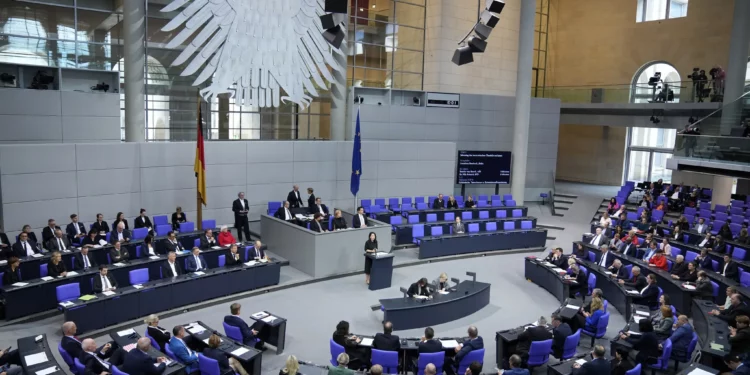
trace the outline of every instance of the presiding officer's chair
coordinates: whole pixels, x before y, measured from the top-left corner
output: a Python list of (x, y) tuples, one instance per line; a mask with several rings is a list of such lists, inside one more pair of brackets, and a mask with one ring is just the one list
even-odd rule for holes
[(331, 358), (330, 362), (332, 366), (338, 366), (338, 362), (337, 359), (338, 355), (345, 352), (345, 348), (342, 346), (338, 344), (332, 339), (330, 339), (330, 344), (329, 342)]
[(441, 351), (436, 353), (420, 353), (418, 360), (418, 364), (417, 375), (424, 375), (424, 371), (426, 366), (431, 363), (435, 365), (438, 374), (442, 374), (445, 356), (445, 351)]

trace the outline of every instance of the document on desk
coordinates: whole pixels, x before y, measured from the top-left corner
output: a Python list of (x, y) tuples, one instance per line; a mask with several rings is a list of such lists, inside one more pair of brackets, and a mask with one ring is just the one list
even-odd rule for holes
[(7, 265), (7, 260), (1, 260), (0, 263), (0, 265)]
[(460, 344), (455, 340), (439, 340), (443, 348), (454, 348), (458, 346)]
[(261, 319), (269, 315), (269, 314), (263, 311), (261, 311), (256, 313), (255, 313), (251, 315), (252, 318), (257, 319)]
[(263, 322), (270, 323), (276, 320), (276, 317), (270, 315), (266, 317), (261, 319)]
[(130, 343), (132, 344), (124, 345), (122, 349), (127, 352), (129, 352), (133, 349), (136, 348), (136, 343)]
[(25, 286), (29, 284), (30, 283), (24, 282), (15, 282), (17, 283), (13, 283), (12, 286), (19, 287)]
[(644, 319), (646, 319), (646, 317), (640, 316), (634, 316), (633, 318), (635, 323), (640, 323), (638, 322)]
[(566, 272), (563, 269), (555, 267), (556, 268), (552, 268), (552, 271), (557, 273), (561, 273)]
[(243, 347), (239, 347), (239, 348), (231, 352), (232, 355), (239, 357), (250, 351), (248, 349)]
[(47, 375), (55, 372), (59, 370), (58, 369), (57, 366), (52, 366), (35, 372), (36, 375)]
[(417, 299), (426, 299), (430, 298), (428, 296), (418, 295), (414, 295), (414, 298)]
[(688, 373), (688, 375), (711, 375), (713, 374), (704, 370), (700, 369), (697, 368)]
[(638, 336), (643, 335), (639, 332), (629, 331), (627, 332), (629, 335)]
[(646, 311), (644, 311), (636, 310), (636, 314), (638, 315), (642, 315), (648, 317), (650, 316), (650, 313)]
[(117, 262), (112, 265), (114, 265), (120, 267), (125, 266), (125, 264), (121, 262)]
[(157, 255), (156, 255), (149, 256), (149, 259), (156, 260), (156, 259), (160, 259), (161, 258)]
[(37, 258), (44, 256), (43, 255), (39, 253), (36, 253), (31, 256)]
[(63, 302), (59, 303), (60, 306), (65, 307), (73, 306), (74, 304), (74, 303), (70, 301), (65, 301), (67, 302)]
[(573, 309), (577, 310), (580, 309), (580, 306), (578, 306), (571, 304), (569, 304), (564, 307), (566, 308)]
[(46, 362), (48, 360), (47, 356), (45, 352), (39, 352), (41, 353), (37, 353), (25, 356), (26, 366), (29, 367), (37, 364)]
[(41, 278), (42, 281), (49, 281), (54, 279), (54, 277), (50, 276), (46, 276)]
[(638, 295), (641, 293), (635, 290), (628, 290), (626, 292), (629, 294), (634, 295)]
[(139, 284), (137, 284), (132, 286), (136, 289), (142, 289), (143, 287), (143, 285)]
[(196, 275), (199, 276), (205, 275), (205, 272), (201, 271), (197, 271), (193, 273)]
[(66, 277), (77, 276), (78, 274), (77, 272), (73, 271), (68, 271), (66, 275)]
[(441, 290), (437, 292), (442, 295), (446, 295), (450, 293), (449, 291), (448, 291)]
[(118, 331), (117, 334), (120, 337), (127, 336), (131, 335), (135, 333), (135, 330), (131, 328), (126, 330)]
[(372, 346), (372, 344), (374, 340), (373, 338), (362, 338), (359, 344), (363, 346)]
[(244, 264), (249, 267), (253, 266), (258, 263), (255, 261), (250, 261), (246, 263), (244, 263)]
[[(695, 290), (696, 288), (696, 287), (692, 285), (684, 284), (683, 287), (689, 290)], [(704, 370), (699, 370), (702, 371)]]
[(724, 346), (722, 344), (718, 344), (714, 342), (711, 342), (710, 345), (711, 349), (715, 350), (719, 350), (720, 351), (724, 349)]
[(222, 247), (220, 246), (213, 246), (212, 249), (222, 249)]
[(194, 334), (199, 334), (205, 331), (205, 329), (202, 325), (195, 323), (193, 325), (186, 327), (189, 333)]
[(575, 363), (582, 365), (586, 363), (587, 361), (584, 359), (582, 358), (577, 360), (576, 359)]
[(106, 296), (111, 296), (117, 294), (113, 291), (103, 291), (102, 294)]

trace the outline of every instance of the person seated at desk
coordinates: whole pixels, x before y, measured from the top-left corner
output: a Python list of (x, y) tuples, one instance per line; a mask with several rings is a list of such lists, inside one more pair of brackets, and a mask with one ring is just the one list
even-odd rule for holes
[(329, 213), (329, 211), (326, 205), (321, 203), (322, 202), (321, 198), (316, 198), (315, 203), (314, 205), (310, 206), (309, 207), (309, 211), (308, 209), (309, 214), (313, 214), (318, 213), (325, 217), (327, 217)]
[(608, 244), (609, 242), (609, 238), (607, 238), (605, 234), (602, 233), (602, 228), (598, 227), (597, 226), (596, 231), (596, 232), (588, 244), (598, 247), (604, 244)]
[(126, 243), (130, 241), (131, 235), (130, 231), (125, 228), (124, 222), (120, 222), (115, 228), (116, 228), (110, 235), (110, 243), (113, 244), (117, 241), (121, 242)]
[[(17, 349), (9, 351), (7, 349), (3, 350), (0, 350), (0, 374), (5, 375), (18, 375), (25, 374), (21, 364), (20, 354)], [(17, 367), (9, 367), (14, 364)]]
[(615, 358), (611, 360), (610, 364), (611, 366), (611, 375), (626, 375), (627, 371), (631, 370), (634, 366), (628, 357), (628, 352), (623, 348), (617, 348), (615, 351)]
[(169, 331), (159, 326), (159, 317), (155, 314), (151, 314), (143, 320), (147, 327), (146, 333), (156, 341), (160, 349), (165, 351), (165, 345), (171, 340), (171, 335)]
[(313, 217), (313, 221), (310, 224), (310, 230), (314, 231), (319, 233), (328, 232), (327, 226), (324, 227), (322, 223), (323, 216), (319, 213), (315, 213)]
[(192, 251), (192, 255), (187, 257), (186, 266), (186, 272), (196, 272), (208, 270), (208, 266), (204, 258), (201, 254), (200, 255), (201, 251), (198, 247), (194, 247)]
[(352, 369), (352, 361), (350, 361), (350, 356), (346, 353), (340, 353), (337, 357), (336, 362), (337, 360), (337, 367), (328, 366), (328, 375), (354, 375), (355, 371), (353, 370), (357, 370), (360, 368)]
[(377, 333), (373, 340), (373, 348), (378, 350), (391, 351), (398, 351), (401, 347), (400, 343), (399, 336), (395, 335), (392, 335), (393, 327), (392, 322), (386, 321), (383, 325), (383, 333)]
[(715, 316), (724, 321), (731, 327), (736, 327), (736, 317), (743, 315), (750, 316), (750, 310), (748, 310), (746, 305), (742, 302), (740, 294), (735, 293), (731, 297), (731, 303), (730, 307), (723, 310), (713, 310), (709, 313)]
[(636, 226), (638, 232), (640, 233), (644, 233), (648, 232), (650, 227), (650, 223), (648, 222), (646, 217), (641, 217), (640, 220)]
[(735, 241), (736, 242), (740, 244), (746, 245), (750, 244), (750, 237), (748, 234), (748, 229), (746, 228), (742, 228), (739, 233)]
[(279, 371), (279, 375), (296, 375), (298, 374), (303, 375), (299, 371), (299, 363), (297, 359), (294, 355), (290, 355), (287, 359), (284, 367)]
[(653, 325), (649, 319), (641, 319), (638, 323), (639, 331), (642, 335), (632, 335), (626, 332), (621, 332), (619, 337), (631, 344), (634, 350), (638, 350), (638, 353), (635, 358), (635, 362), (645, 366), (656, 363), (656, 361), (660, 354), (658, 338), (653, 331)]
[[(289, 192), (289, 193), (286, 200), (291, 203), (290, 204), (293, 209), (294, 208), (304, 207), (304, 205), (299, 190), (299, 186), (297, 185), (293, 185), (293, 190)], [(312, 190), (310, 193), (312, 194)]]
[(443, 198), (443, 194), (439, 194), (437, 198), (433, 201), (432, 205), (432, 209), (444, 209), (445, 207), (445, 202)]
[(718, 236), (720, 236), (724, 239), (729, 239), (730, 241), (733, 237), (733, 235), (728, 223), (724, 223), (721, 227), (718, 233)]
[(4, 270), (2, 279), (3, 285), (7, 286), (22, 281), (20, 269), (20, 258), (12, 256), (8, 259), (8, 263)]
[(573, 334), (573, 332), (569, 324), (563, 322), (560, 316), (554, 313), (551, 318), (551, 326), (553, 327), (552, 336), (553, 340), (552, 349), (552, 353), (555, 358), (561, 359), (563, 353), (565, 341), (566, 341), (567, 337)]
[(9, 241), (7, 234), (1, 231), (0, 232), (0, 254), (5, 254), (9, 252), (10, 252), (11, 246), (12, 245)]
[(603, 306), (603, 300), (598, 297), (594, 297), (591, 301), (590, 312), (585, 312), (583, 313), (586, 319), (585, 321), (584, 330), (592, 332), (596, 332), (598, 323), (600, 319), (605, 313)]
[(181, 242), (176, 239), (176, 235), (174, 231), (169, 231), (167, 235), (167, 239), (165, 243), (165, 246), (168, 252), (177, 252), (185, 250), (183, 244), (182, 246)]
[[(686, 352), (691, 341), (692, 341), (694, 329), (689, 323), (687, 315), (680, 315), (675, 322), (675, 329), (669, 338), (672, 343), (672, 354), (676, 356), (688, 356), (693, 353)], [(660, 344), (660, 349), (663, 349), (662, 344)]]
[(173, 230), (178, 230), (181, 223), (183, 223), (187, 222), (186, 214), (183, 212), (181, 207), (177, 206), (175, 211), (171, 216), (171, 222)]
[(124, 362), (122, 366), (120, 366), (121, 371), (128, 374), (151, 375), (161, 375), (167, 368), (166, 364), (167, 360), (165, 357), (152, 358), (148, 353), (151, 348), (151, 342), (149, 338), (145, 337), (140, 337), (137, 342), (135, 349), (128, 352), (125, 356)]
[(142, 257), (147, 258), (151, 256), (158, 256), (158, 255), (153, 244), (153, 235), (149, 234), (144, 238), (143, 243), (141, 246), (141, 255)]
[(569, 289), (569, 298), (575, 298), (578, 293), (585, 295), (587, 290), (587, 277), (585, 273), (581, 270), (578, 264), (573, 264), (568, 268), (573, 273), (569, 276), (566, 276), (566, 280), (572, 281), (576, 282), (570, 284)]
[[(200, 249), (210, 249), (216, 246), (221, 246), (215, 237), (214, 238), (213, 230), (209, 228), (205, 230), (203, 235), (200, 236)], [(222, 227), (226, 229), (226, 226)], [(234, 244), (234, 241), (230, 242)]]
[(54, 237), (49, 240), (46, 247), (50, 251), (62, 251), (66, 250), (71, 247), (67, 236), (64, 236), (62, 230), (58, 229), (55, 232)]
[(729, 342), (731, 345), (731, 350), (730, 354), (740, 355), (744, 353), (750, 353), (750, 318), (746, 315), (740, 315), (735, 318), (736, 323), (736, 327), (730, 327)]
[(733, 260), (729, 254), (725, 254), (723, 257), (723, 263), (720, 269), (721, 275), (727, 278), (735, 281), (739, 281), (739, 271), (737, 263), (733, 261)]
[(663, 252), (667, 255), (671, 255), (672, 253), (672, 248), (668, 241), (670, 240), (666, 237), (663, 237), (662, 240), (661, 244), (658, 245), (659, 249), (663, 250)]
[(591, 298), (588, 302), (583, 305), (579, 311), (583, 315), (584, 312), (591, 313), (592, 311), (591, 307), (593, 302), (594, 298), (597, 298), (601, 300), (602, 304), (603, 304), (605, 300), (603, 296), (603, 291), (599, 288), (594, 288), (591, 294)]
[(624, 255), (630, 256), (632, 257), (636, 257), (638, 252), (637, 245), (633, 243), (633, 238), (629, 233), (623, 238), (621, 246), (616, 250)]
[(608, 213), (607, 212), (603, 212), (601, 216), (599, 222), (599, 226), (604, 226), (608, 227), (612, 225), (612, 221)]
[(621, 280), (627, 280), (630, 276), (628, 271), (623, 265), (620, 259), (615, 259), (613, 263), (609, 268), (610, 272), (612, 272), (612, 277)]
[(134, 220), (134, 228), (136, 229), (143, 228), (147, 228), (149, 232), (153, 234), (153, 226), (151, 222), (149, 217), (146, 214), (146, 210), (142, 207), (139, 212), (139, 216)]
[(713, 301), (713, 287), (707, 273), (702, 270), (697, 272), (697, 279), (695, 283), (696, 289), (698, 295), (697, 297), (701, 299)]
[(221, 227), (220, 232), (218, 236), (218, 242), (219, 246), (226, 246), (236, 242), (235, 238), (234, 237), (231, 232), (226, 225), (225, 225)]
[(447, 203), (447, 208), (450, 209), (458, 209), (459, 207), (457, 202), (454, 197), (454, 196), (450, 195), (448, 200)]
[(406, 294), (410, 297), (419, 296), (431, 296), (431, 291), (427, 284), (427, 278), (421, 278), (416, 282), (411, 284)]
[(528, 375), (530, 374), (529, 370), (521, 367), (523, 363), (522, 358), (515, 354), (510, 356), (508, 363), (509, 365), (509, 370), (498, 370), (498, 375)]
[(261, 321), (254, 321), (252, 328), (245, 322), (241, 316), (241, 304), (237, 303), (230, 304), (230, 315), (224, 316), (224, 322), (226, 324), (240, 329), (242, 336), (243, 345), (253, 346), (257, 349), (265, 350), (263, 341), (258, 337), (258, 333), (263, 329), (264, 325)]
[(93, 277), (93, 293), (101, 293), (107, 291), (115, 291), (118, 285), (117, 281), (112, 275), (108, 273), (108, 267), (105, 263), (99, 266), (99, 272), (98, 276)]
[(290, 206), (289, 201), (284, 201), (282, 206), (278, 208), (276, 212), (274, 213), (274, 217), (289, 222), (295, 222), (295, 217), (292, 213), (290, 209)]
[(704, 238), (696, 244), (697, 247), (708, 250), (713, 249), (714, 240), (710, 232), (711, 231), (706, 231), (705, 234)]
[[(743, 360), (741, 356), (733, 354), (728, 354), (724, 356), (724, 363), (732, 370), (731, 374), (736, 375), (750, 375), (750, 365), (747, 364), (747, 362), (743, 362)], [(726, 375), (731, 373), (724, 373), (721, 375)]]
[(30, 240), (27, 232), (22, 232), (19, 234), (18, 241), (12, 247), (12, 252), (16, 257), (21, 258), (29, 257), (35, 254), (39, 253), (38, 246), (34, 241)]
[[(170, 251), (167, 256), (167, 262), (162, 267), (162, 276), (166, 278), (169, 277), (175, 277), (183, 274), (183, 271), (180, 265), (176, 260), (176, 254), (174, 251)], [(227, 258), (227, 264), (229, 261)]]
[[(687, 271), (683, 276), (679, 277), (679, 280), (693, 283), (697, 281), (698, 277), (698, 270), (696, 264), (692, 262), (686, 262), (687, 266)], [(671, 277), (676, 278), (677, 275), (674, 275)]]
[(703, 218), (699, 218), (697, 223), (694, 225), (693, 230), (698, 233), (702, 234), (706, 233), (708, 229), (708, 225), (705, 224), (705, 219)]
[(617, 202), (615, 197), (612, 197), (609, 202), (607, 208), (605, 212), (611, 215), (612, 214), (616, 212), (620, 209), (620, 204)]
[(725, 238), (720, 235), (716, 235), (714, 243), (712, 249), (713, 251), (721, 253), (725, 253), (727, 252), (726, 245), (724, 239)]
[(42, 231), (42, 245), (44, 248), (49, 250), (46, 246), (48, 245), (49, 241), (49, 240), (53, 238), (56, 230), (60, 229), (60, 227), (55, 225), (57, 224), (56, 223), (54, 219), (49, 219), (48, 222), (48, 226), (44, 227)]
[(596, 345), (591, 353), (592, 358), (593, 359), (582, 364), (576, 363), (573, 364), (572, 375), (603, 375), (611, 372), (611, 365), (604, 357), (606, 353), (605, 348), (601, 345)]
[(62, 261), (62, 254), (58, 251), (54, 251), (51, 256), (47, 264), (48, 276), (57, 278), (58, 277), (63, 277), (67, 276), (67, 269), (65, 265)]
[(438, 340), (434, 338), (434, 329), (431, 327), (426, 327), (424, 333), (424, 335), (419, 342), (418, 347), (419, 353), (435, 353), (443, 351), (442, 343)]
[(597, 264), (602, 267), (606, 268), (610, 267), (613, 263), (615, 258), (613, 255), (609, 254), (609, 246), (606, 244), (601, 244), (600, 247), (600, 254), (598, 255)]
[(92, 229), (100, 235), (105, 237), (106, 233), (110, 232), (110, 228), (106, 221), (103, 220), (103, 216), (100, 212), (96, 216), (96, 220), (91, 227), (91, 231)]
[[(77, 327), (75, 323), (71, 321), (63, 322), (62, 331), (64, 335), (61, 341), (60, 346), (73, 358), (77, 358), (82, 359), (84, 352), (84, 348), (81, 341), (76, 337)], [(110, 342), (98, 348), (94, 347), (94, 351), (101, 355), (100, 358), (111, 358), (119, 348), (115, 342)], [(116, 358), (122, 356), (121, 352)], [(119, 363), (122, 360), (118, 360)]]
[(649, 245), (648, 251), (645, 255), (643, 261), (648, 263), (650, 266), (654, 266), (663, 270), (667, 271), (667, 260), (664, 255), (662, 250), (658, 249), (656, 241), (652, 241)]
[[(448, 291), (451, 287), (449, 278), (447, 274), (448, 273), (442, 272), (437, 279), (434, 280), (432, 285), (434, 285), (435, 286), (437, 291)], [(453, 285), (453, 287), (454, 287), (458, 285)]]
[(461, 217), (457, 216), (456, 215), (454, 224), (451, 225), (452, 234), (461, 234), (465, 233), (465, 229), (464, 225), (461, 221)]
[(113, 228), (118, 228), (119, 224), (123, 223), (125, 229), (129, 230), (129, 226), (126, 218), (123, 212), (118, 212), (115, 220), (113, 223)]
[(640, 273), (640, 267), (634, 265), (631, 270), (633, 276), (628, 280), (619, 280), (619, 284), (634, 288), (639, 291), (646, 287), (648, 283), (645, 277)]
[(696, 263), (699, 268), (704, 269), (713, 270), (711, 258), (709, 255), (709, 250), (705, 248), (703, 248), (700, 254), (695, 258), (693, 262)]
[(614, 217), (619, 217), (619, 224), (623, 229), (624, 230), (628, 230), (630, 229), (632, 225), (631, 221), (627, 219), (627, 215), (624, 213), (622, 213)]
[(676, 256), (675, 261), (670, 272), (673, 279), (677, 279), (681, 280), (687, 276), (689, 269), (688, 263), (684, 261), (684, 256), (680, 254)]
[(557, 267), (565, 270), (568, 266), (567, 259), (563, 254), (563, 249), (559, 247), (555, 247), (544, 260), (555, 265)]
[(199, 366), (197, 353), (190, 349), (184, 341), (184, 337), (186, 336), (186, 331), (184, 327), (179, 325), (173, 327), (172, 332), (172, 337), (169, 342), (169, 347), (178, 361), (186, 367), (186, 373), (191, 373), (198, 370)]
[(464, 207), (467, 208), (474, 208), (476, 204), (476, 203), (471, 195), (469, 195), (464, 203)]
[(92, 248), (97, 246), (101, 246), (99, 240), (100, 242), (100, 237), (97, 231), (93, 229), (91, 229), (88, 233), (88, 235), (82, 239), (81, 243), (81, 247), (84, 248)]
[(84, 225), (78, 221), (78, 214), (70, 214), (71, 223), (66, 226), (66, 233), (69, 240), (71, 242), (81, 239), (86, 236), (86, 231)]
[(445, 372), (449, 374), (454, 374), (456, 370), (453, 366), (457, 367), (465, 355), (472, 351), (484, 348), (482, 337), (478, 335), (478, 328), (472, 325), (467, 329), (468, 339), (462, 344), (457, 345), (454, 350), (456, 354), (452, 358), (446, 355), (444, 367)]
[(243, 259), (242, 258), (238, 252), (238, 246), (235, 244), (231, 244), (230, 247), (229, 251), (225, 258), (225, 265), (229, 267), (230, 266), (237, 266), (242, 264), (243, 263)]
[(479, 375), (481, 374), (483, 365), (478, 361), (473, 361), (468, 366), (464, 375)]
[(576, 241), (574, 250), (572, 256), (571, 254), (571, 258), (578, 259), (587, 260), (588, 258), (588, 251), (582, 242), (577, 242)]
[(633, 297), (633, 303), (645, 305), (650, 306), (648, 307), (655, 310), (658, 306), (658, 292), (657, 279), (654, 274), (649, 274), (646, 278), (647, 286), (639, 291), (639, 296)]
[(690, 230), (690, 225), (684, 215), (681, 215), (678, 220), (674, 223), (675, 227), (679, 228), (681, 232), (688, 231)]
[(358, 346), (362, 339), (349, 333), (349, 323), (346, 321), (340, 321), (337, 325), (335, 331), (332, 336), (334, 342), (344, 347), (345, 353), (349, 358), (348, 364), (348, 368), (354, 370), (358, 370), (363, 367), (369, 367), (368, 352), (367, 348), (361, 347)]
[(247, 375), (247, 372), (239, 361), (233, 357), (229, 357), (222, 351), (218, 348), (221, 344), (221, 338), (216, 334), (212, 334), (208, 340), (208, 346), (203, 349), (203, 356), (216, 360), (219, 366), (219, 374), (235, 373), (236, 372), (242, 375)]
[[(111, 355), (106, 355), (104, 350), (98, 352), (95, 340), (88, 338), (83, 340), (81, 344), (83, 352), (79, 358), (79, 361), (84, 365), (85, 371), (80, 375), (87, 374), (96, 374), (109, 373), (110, 367), (118, 365), (122, 363), (126, 352), (119, 348), (112, 351)], [(104, 348), (110, 349), (106, 346), (112, 344), (105, 344)]]
[(111, 262), (114, 263), (123, 262), (128, 261), (129, 257), (129, 250), (121, 248), (121, 241), (115, 241), (113, 247), (109, 253)]
[(353, 228), (369, 227), (369, 221), (366, 215), (362, 206), (357, 207), (357, 214), (353, 216)]
[(342, 215), (342, 211), (340, 209), (336, 209), (334, 212), (334, 217), (332, 221), (334, 231), (339, 230), (347, 229), (348, 227), (346, 220)]
[(256, 240), (253, 245), (253, 249), (251, 253), (250, 252), (250, 257), (254, 260), (258, 260), (258, 261), (262, 260), (269, 261), (270, 259), (265, 252), (267, 250), (267, 246), (263, 245), (261, 241), (260, 240)]
[(674, 323), (674, 319), (671, 307), (670, 305), (662, 304), (659, 310), (660, 319), (658, 319), (658, 324), (653, 322), (654, 326), (654, 333), (658, 336), (661, 341), (667, 338), (672, 334), (672, 330)]

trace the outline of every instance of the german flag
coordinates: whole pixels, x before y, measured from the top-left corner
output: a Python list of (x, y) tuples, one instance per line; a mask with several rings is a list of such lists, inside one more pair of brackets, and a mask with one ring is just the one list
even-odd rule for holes
[(197, 192), (202, 203), (205, 207), (207, 201), (206, 194), (205, 171), (204, 142), (202, 124), (202, 115), (200, 99), (198, 101), (197, 136), (196, 152), (195, 156), (194, 169), (195, 175), (197, 179)]

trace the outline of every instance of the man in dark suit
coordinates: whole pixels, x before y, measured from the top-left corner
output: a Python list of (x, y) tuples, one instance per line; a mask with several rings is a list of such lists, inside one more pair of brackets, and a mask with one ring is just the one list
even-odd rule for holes
[(596, 231), (596, 232), (590, 241), (590, 244), (598, 247), (604, 244), (609, 244), (609, 239), (606, 235), (602, 233), (602, 228), (597, 226)]
[(180, 264), (176, 260), (176, 254), (173, 250), (168, 253), (168, 258), (166, 263), (162, 267), (162, 276), (166, 278), (167, 277), (174, 277), (183, 274)]
[(244, 198), (245, 196), (244, 192), (240, 192), (238, 195), (238, 199), (234, 200), (232, 206), (232, 210), (234, 214), (235, 227), (237, 230), (238, 242), (243, 242), (243, 232), (248, 241), (250, 240), (250, 236), (249, 225), (247, 215), (249, 211), (249, 205), (248, 201)]
[(35, 254), (40, 253), (36, 243), (29, 239), (27, 233), (21, 232), (19, 235), (19, 240), (12, 247), (13, 254), (17, 257), (22, 259)]
[(383, 333), (377, 333), (374, 338), (373, 343), (373, 348), (378, 350), (391, 351), (398, 351), (400, 348), (400, 341), (398, 335), (392, 335), (393, 326), (391, 322), (387, 321), (383, 325)]
[(362, 206), (361, 206), (357, 208), (357, 214), (353, 216), (353, 228), (368, 227), (370, 223), (366, 215)]
[(735, 293), (731, 295), (730, 299), (731, 303), (730, 307), (723, 310), (713, 310), (709, 313), (715, 316), (724, 321), (731, 327), (736, 327), (736, 317), (743, 315), (747, 316), (750, 315), (750, 310), (742, 301), (740, 294)]
[(631, 270), (633, 276), (628, 280), (619, 280), (619, 284), (634, 288), (636, 290), (639, 292), (646, 287), (648, 283), (645, 277), (641, 274), (639, 266), (634, 266)]
[(139, 338), (135, 349), (129, 351), (125, 356), (124, 362), (121, 368), (122, 372), (129, 374), (152, 375), (158, 375), (163, 373), (167, 368), (166, 363), (167, 359), (164, 357), (152, 358), (148, 353), (151, 348), (151, 342), (149, 338), (145, 337)]
[(197, 247), (193, 247), (192, 255), (187, 257), (186, 268), (186, 272), (192, 272), (205, 271), (208, 267), (208, 266), (204, 258), (200, 253), (202, 251)]
[(425, 329), (425, 334), (418, 345), (419, 353), (434, 353), (439, 352), (444, 350), (440, 341), (434, 338), (434, 330), (430, 326)]
[(103, 346), (103, 350), (98, 350), (95, 341), (91, 337), (83, 340), (81, 345), (83, 350), (79, 359), (85, 367), (85, 371), (83, 375), (99, 375), (103, 372), (109, 372), (111, 366), (114, 365), (116, 366), (122, 364), (126, 352), (119, 348), (111, 349), (112, 345), (108, 343)]
[(600, 254), (598, 255), (597, 264), (605, 268), (609, 268), (613, 264), (615, 257), (611, 254), (609, 254), (609, 247), (608, 242), (604, 244), (600, 245)]
[(71, 223), (67, 225), (66, 229), (66, 233), (68, 238), (70, 242), (80, 242), (87, 234), (85, 227), (82, 223), (78, 222), (78, 218), (77, 214), (70, 214)]
[(285, 201), (281, 207), (274, 213), (274, 217), (283, 220), (290, 222), (294, 222), (295, 218), (294, 214), (292, 214), (290, 208), (289, 210), (290, 204), (288, 201)]
[(630, 256), (637, 257), (637, 246), (632, 243), (632, 239), (629, 234), (623, 239), (623, 242), (618, 250), (618, 251), (624, 255)]
[(532, 342), (548, 340), (553, 338), (553, 335), (547, 330), (546, 323), (547, 323), (545, 317), (540, 317), (537, 322), (537, 326), (530, 327), (518, 336), (518, 342), (515, 354), (521, 356), (523, 362), (526, 363), (529, 357), (529, 352)]
[(205, 229), (204, 234), (200, 236), (200, 248), (203, 249), (209, 249), (215, 246), (220, 246), (216, 238), (214, 237), (212, 229)]
[(49, 240), (46, 247), (50, 252), (58, 251), (68, 250), (71, 246), (67, 236), (63, 236), (62, 230), (56, 229), (54, 237)]
[(723, 257), (723, 263), (720, 269), (722, 276), (731, 279), (735, 281), (739, 281), (739, 271), (737, 263), (733, 261), (729, 254), (725, 254)]
[(97, 267), (97, 263), (94, 257), (89, 254), (89, 247), (83, 247), (80, 252), (74, 255), (74, 265), (75, 270), (86, 270)]
[(612, 277), (621, 280), (627, 280), (629, 277), (629, 273), (627, 269), (622, 265), (621, 259), (615, 259), (613, 263), (609, 268), (610, 272), (612, 272)]
[(120, 241), (116, 241), (114, 244), (112, 249), (110, 249), (109, 258), (112, 263), (116, 263), (121, 262), (128, 261), (129, 257), (129, 251), (126, 249), (122, 249)]
[(478, 335), (478, 329), (474, 326), (470, 326), (467, 331), (469, 338), (463, 344), (459, 344), (455, 349), (455, 355), (453, 358), (447, 357), (445, 362), (446, 372), (451, 373), (455, 373), (454, 367), (458, 366), (465, 355), (472, 351), (484, 348), (482, 337)]
[(117, 281), (112, 275), (108, 274), (108, 267), (105, 263), (99, 266), (99, 272), (98, 276), (93, 277), (93, 291), (96, 293), (100, 293), (106, 291), (114, 291), (117, 287)]
[(110, 232), (110, 229), (106, 221), (103, 220), (103, 216), (100, 212), (96, 216), (96, 222), (92, 225), (91, 229), (96, 231), (98, 233), (103, 236)]
[(307, 202), (308, 200), (308, 207), (313, 206), (314, 206), (316, 201), (316, 197), (314, 193), (314, 189), (312, 187), (308, 187), (307, 189), (308, 197)]
[(153, 226), (151, 222), (149, 217), (146, 214), (146, 210), (142, 208), (140, 210), (140, 215), (134, 220), (135, 222), (134, 227), (135, 229), (144, 228), (148, 228), (149, 232), (153, 231)]
[(49, 219), (48, 222), (48, 226), (42, 229), (42, 245), (45, 246), (48, 244), (49, 240), (53, 238), (56, 230), (60, 229), (60, 227), (56, 225), (55, 220), (53, 219)]
[(320, 233), (328, 231), (328, 227), (327, 223), (323, 225), (322, 220), (323, 216), (319, 213), (315, 213), (313, 217), (313, 221), (310, 222), (310, 230)]
[(605, 351), (604, 347), (600, 345), (596, 345), (592, 353), (593, 359), (581, 365), (577, 363), (573, 364), (573, 368), (572, 375), (592, 375), (609, 374), (611, 370), (610, 363), (604, 359)]
[[(259, 339), (258, 335), (264, 324), (259, 321), (255, 321), (252, 328), (244, 321), (240, 315), (241, 313), (241, 305), (238, 303), (233, 303), (230, 307), (230, 311), (231, 315), (224, 316), (224, 322), (228, 325), (240, 328), (244, 345), (254, 346), (259, 349), (264, 348), (264, 343)], [(255, 342), (256, 338), (259, 341)]]
[(124, 243), (129, 242), (131, 238), (131, 234), (129, 230), (125, 229), (125, 225), (124, 222), (120, 222), (115, 229), (111, 232), (110, 237), (110, 243), (113, 244), (118, 241)]
[(562, 321), (559, 315), (552, 315), (552, 319), (551, 324), (553, 328), (552, 337), (553, 335), (553, 343), (552, 348), (553, 356), (559, 359), (561, 359), (563, 353), (564, 347), (565, 342), (568, 336), (572, 335), (572, 330), (570, 326)]
[(12, 244), (10, 243), (6, 233), (2, 232), (0, 232), (0, 258), (7, 259), (12, 252)]
[(432, 206), (433, 209), (441, 209), (445, 208), (445, 202), (442, 194), (439, 194), (437, 198), (437, 199), (434, 200)]
[(684, 261), (684, 256), (679, 253), (676, 258), (670, 273), (672, 274), (674, 279), (680, 279), (686, 277), (689, 271), (687, 262)]
[(430, 296), (431, 292), (427, 284), (427, 278), (422, 278), (409, 286), (407, 293), (409, 297), (420, 296)]
[(627, 218), (627, 216), (625, 212), (623, 212), (622, 214), (621, 212), (619, 219), (620, 219), (619, 224), (624, 231), (629, 230), (631, 223)]
[[(63, 337), (60, 344), (65, 351), (73, 358), (81, 358), (84, 353), (84, 349), (81, 341), (76, 337), (77, 327), (75, 323), (71, 321), (66, 321), (62, 326)], [(114, 343), (110, 342), (94, 350), (101, 354), (106, 358), (111, 357), (118, 346)]]
[(293, 209), (294, 208), (304, 207), (304, 205), (299, 190), (299, 186), (294, 184), (292, 192), (291, 190), (288, 195), (286, 200), (291, 203), (290, 204)]
[(640, 296), (633, 297), (633, 303), (645, 305), (649, 306), (652, 309), (656, 309), (658, 306), (658, 289), (656, 276), (654, 274), (650, 274), (646, 277), (647, 285), (644, 289), (638, 290), (640, 292)]
[(254, 243), (253, 248), (249, 253), (249, 258), (250, 258), (254, 260), (267, 260), (269, 259), (266, 254), (265, 251), (267, 248), (267, 246), (263, 245), (261, 241), (257, 239)]
[(322, 215), (326, 216), (330, 213), (326, 205), (322, 204), (322, 202), (321, 198), (316, 198), (315, 205), (307, 207), (310, 214), (320, 213)]
[(174, 231), (169, 231), (167, 235), (167, 239), (165, 242), (165, 246), (168, 252), (176, 252), (180, 251), (185, 250), (182, 244), (176, 238)]
[(564, 256), (562, 248), (557, 247), (552, 250), (545, 260), (553, 264), (557, 267), (563, 269), (567, 269), (568, 266), (567, 261), (567, 257)]

